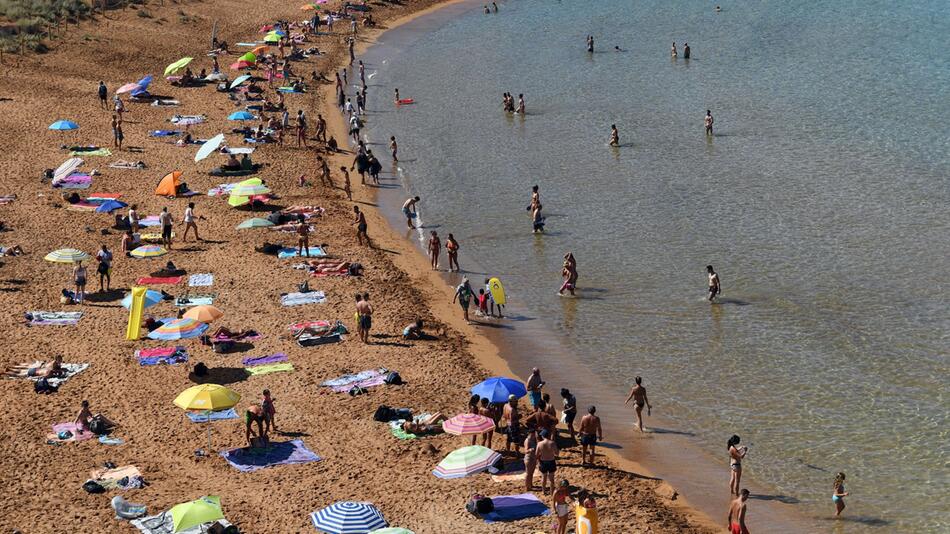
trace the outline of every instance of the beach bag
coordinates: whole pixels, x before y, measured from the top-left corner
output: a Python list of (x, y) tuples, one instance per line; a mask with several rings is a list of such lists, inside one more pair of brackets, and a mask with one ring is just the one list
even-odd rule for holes
[(98, 416), (94, 416), (90, 421), (89, 425), (89, 429), (93, 434), (98, 435), (102, 435), (107, 434), (109, 429), (107, 423)]
[(492, 500), (479, 494), (474, 494), (466, 504), (466, 510), (470, 513), (476, 516), (481, 516), (491, 512), (495, 509)]
[(354, 385), (348, 392), (350, 396), (355, 396), (365, 394), (367, 393), (367, 389), (357, 386)]
[(374, 414), (373, 419), (379, 422), (387, 422), (393, 420), (395, 417), (395, 411), (389, 406), (382, 405), (377, 408)]
[(92, 494), (99, 494), (105, 492), (105, 488), (100, 484), (93, 480), (88, 480), (81, 486), (85, 491)]
[(55, 393), (58, 388), (49, 383), (48, 379), (44, 377), (34, 382), (34, 392), (38, 394), (48, 394)]
[(401, 377), (398, 372), (393, 371), (388, 374), (384, 380), (387, 385), (400, 385), (404, 383)]
[(304, 281), (304, 282), (298, 285), (298, 292), (303, 293), (307, 293), (311, 291), (308, 281)]
[(412, 411), (407, 408), (400, 408), (394, 410), (394, 418), (397, 419), (412, 420), (413, 418)]

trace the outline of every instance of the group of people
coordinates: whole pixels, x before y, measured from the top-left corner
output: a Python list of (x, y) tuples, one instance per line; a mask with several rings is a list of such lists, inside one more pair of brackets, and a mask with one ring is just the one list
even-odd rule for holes
[(511, 93), (505, 92), (503, 95), (503, 111), (510, 113), (519, 114), (523, 116), (525, 113), (525, 106), (524, 95), (519, 93), (518, 98), (516, 103), (515, 99)]
[(469, 308), (473, 299), (476, 299), (478, 315), (483, 317), (504, 318), (503, 313), (503, 304), (496, 302), (493, 296), (491, 286), (491, 279), (485, 278), (485, 287), (478, 290), (477, 295), (468, 278), (463, 276), (461, 283), (456, 288), (453, 298), (453, 304), (458, 302), (462, 310), (463, 318), (467, 323), (471, 323), (469, 312)]

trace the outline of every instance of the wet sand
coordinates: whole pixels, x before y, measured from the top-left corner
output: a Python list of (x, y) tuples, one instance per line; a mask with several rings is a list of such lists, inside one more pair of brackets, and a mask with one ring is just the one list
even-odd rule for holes
[[(254, 160), (267, 164), (260, 174), (280, 197), (277, 205), (320, 205), (327, 209), (310, 243), (327, 243), (331, 255), (367, 266), (364, 278), (309, 278), (311, 288), (327, 292), (328, 303), (284, 309), (278, 299), (307, 277), (284, 261), (252, 251), (264, 241), (293, 244), (293, 237), (264, 230), (238, 231), (233, 227), (255, 213), (229, 208), (223, 198), (194, 197), (203, 242), (177, 243), (170, 254), (150, 261), (116, 256), (111, 285), (123, 290), (170, 259), (189, 273), (213, 272), (215, 284), (199, 291), (219, 294), (215, 304), (227, 314), (216, 323), (233, 329), (254, 328), (265, 335), (242, 353), (220, 355), (190, 339), (183, 342), (192, 357), (188, 365), (141, 368), (131, 355), (135, 349), (176, 344), (150, 341), (127, 342), (122, 338), (128, 312), (117, 303), (122, 294), (90, 295), (86, 306), (60, 306), (59, 289), (70, 286), (70, 267), (42, 260), (48, 251), (69, 246), (93, 253), (103, 242), (117, 252), (121, 234), (111, 229), (111, 215), (67, 211), (59, 192), (38, 180), (43, 169), (54, 168), (68, 157), (58, 146), (65, 143), (111, 145), (110, 114), (97, 106), (94, 87), (101, 78), (112, 90), (149, 72), (157, 76), (167, 63), (185, 55), (196, 57), (194, 71), (211, 66), (199, 53), (207, 47), (212, 21), (218, 20), (219, 35), (231, 43), (252, 40), (258, 27), (276, 18), (301, 18), (296, 4), (257, 6), (228, 1), (211, 4), (149, 6), (109, 12), (96, 22), (71, 27), (48, 55), (6, 59), (0, 89), (0, 127), (7, 133), (1, 194), (17, 193), (17, 201), (0, 209), (0, 217), (11, 230), (0, 234), (4, 246), (23, 245), (28, 255), (2, 259), (0, 300), (7, 311), (0, 320), (7, 337), (4, 366), (62, 354), (66, 361), (92, 364), (51, 396), (34, 395), (30, 382), (7, 380), (3, 389), (5, 439), (0, 446), (6, 498), (0, 506), (0, 528), (37, 532), (112, 532), (130, 529), (114, 520), (108, 503), (115, 492), (91, 496), (80, 488), (89, 471), (108, 461), (139, 466), (149, 486), (121, 494), (155, 513), (205, 494), (220, 494), (225, 515), (245, 532), (311, 531), (308, 513), (339, 500), (368, 500), (379, 506), (390, 523), (423, 532), (496, 532), (546, 530), (549, 517), (507, 525), (487, 525), (464, 512), (464, 502), (474, 491), (490, 495), (521, 493), (521, 485), (491, 482), (486, 475), (445, 482), (429, 474), (439, 459), (466, 440), (449, 436), (402, 442), (371, 417), (378, 404), (454, 414), (464, 409), (470, 385), (505, 366), (493, 344), (461, 323), (444, 287), (407, 243), (388, 228), (373, 206), (373, 191), (353, 181), (356, 202), (367, 209), (373, 249), (356, 246), (351, 223), (352, 206), (338, 190), (318, 187), (312, 150), (267, 146), (255, 152)], [(115, 151), (112, 157), (87, 157), (83, 170), (99, 169), (90, 192), (123, 193), (122, 201), (138, 204), (142, 214), (155, 215), (166, 205), (178, 220), (189, 199), (160, 198), (152, 192), (164, 173), (178, 168), (193, 191), (203, 191), (226, 180), (206, 175), (220, 156), (193, 164), (194, 147), (182, 149), (146, 136), (146, 131), (168, 127), (171, 114), (205, 113), (209, 123), (192, 128), (196, 137), (205, 138), (234, 127), (224, 119), (235, 108), (211, 87), (179, 89), (157, 79), (151, 91), (182, 100), (180, 108), (162, 108), (126, 103), (125, 145), (143, 147), (144, 152)], [(242, 394), (241, 411), (269, 387), (276, 399), (278, 425), (291, 436), (298, 436), (324, 460), (302, 466), (280, 466), (244, 475), (217, 457), (195, 460), (194, 449), (207, 447), (206, 426), (189, 422), (171, 400), (192, 383), (187, 375), (193, 362), (205, 361), (219, 381)], [(602, 469), (578, 469), (577, 447), (567, 447), (560, 475), (597, 493), (603, 531), (705, 532), (713, 528), (706, 518), (665, 497), (662, 484), (614, 464)], [(365, 347), (352, 335), (345, 343), (302, 349), (286, 337), (286, 325), (303, 319), (341, 319), (352, 328), (352, 294), (368, 290), (376, 311), (373, 343)], [(43, 441), (52, 424), (73, 419), (83, 398), (120, 425), (115, 434), (127, 444), (109, 447), (92, 440), (52, 447)], [(316, 385), (329, 377), (378, 366), (399, 370), (407, 385), (377, 388), (358, 398), (324, 392)], [(244, 378), (240, 359), (285, 351), (297, 371)], [(317, 69), (329, 76), (344, 52), (341, 35), (317, 38), (314, 44), (329, 53), (293, 67), (302, 74)], [(77, 326), (25, 327), (21, 314), (28, 310), (81, 310), (86, 313)], [(236, 420), (214, 423), (213, 449), (243, 446), (243, 424)], [(313, 88), (309, 94), (288, 96), (289, 110), (306, 109), (312, 126), (317, 111), (334, 118)], [(426, 319), (437, 341), (402, 343), (397, 334), (417, 316)], [(376, 20), (392, 20), (432, 4), (424, 1), (373, 10)], [(45, 126), (62, 117), (79, 122), (80, 131), (48, 132)], [(118, 159), (146, 161), (147, 170), (115, 170), (107, 164)], [(161, 318), (175, 314), (171, 305), (162, 304), (148, 311)], [(165, 289), (176, 295), (187, 290), (183, 284)], [(342, 141), (340, 125), (332, 119), (331, 130)], [(297, 187), (298, 175), (305, 174), (310, 186)], [(90, 268), (90, 292), (98, 286)]]

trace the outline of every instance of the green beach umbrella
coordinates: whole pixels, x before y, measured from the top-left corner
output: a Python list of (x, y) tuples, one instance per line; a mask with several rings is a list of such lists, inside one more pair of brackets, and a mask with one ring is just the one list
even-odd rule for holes
[(251, 63), (256, 63), (257, 57), (254, 53), (250, 52), (248, 52), (243, 55), (239, 57), (239, 60), (247, 61)]
[(219, 496), (207, 496), (193, 501), (179, 504), (171, 508), (170, 512), (173, 518), (174, 532), (178, 532), (189, 529), (202, 524), (225, 518), (221, 509)]
[(250, 184), (242, 182), (230, 191), (232, 196), (245, 196), (262, 195), (270, 193), (271, 191), (268, 187), (260, 183), (254, 184)]
[(500, 454), (483, 446), (474, 445), (458, 449), (448, 454), (436, 467), (432, 472), (437, 477), (444, 479), (462, 478), (486, 470), (501, 458)]
[(263, 41), (267, 43), (277, 43), (281, 40), (281, 36), (278, 34), (274, 32), (270, 32), (264, 37)]
[(167, 76), (176, 72), (187, 66), (194, 59), (190, 57), (184, 57), (168, 65), (164, 71), (164, 75)]
[(47, 261), (57, 263), (72, 263), (89, 260), (91, 256), (87, 253), (76, 249), (68, 248), (52, 251), (43, 258)]
[(253, 218), (245, 220), (236, 227), (238, 229), (245, 229), (260, 228), (274, 226), (274, 223), (266, 219), (260, 218)]

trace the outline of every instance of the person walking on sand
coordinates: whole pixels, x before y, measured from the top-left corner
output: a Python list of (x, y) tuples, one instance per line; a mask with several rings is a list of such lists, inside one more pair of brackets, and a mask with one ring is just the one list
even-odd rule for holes
[(100, 250), (96, 253), (96, 258), (99, 263), (97, 267), (97, 272), (99, 275), (99, 292), (106, 291), (110, 291), (111, 279), (111, 271), (113, 256), (112, 252), (108, 249), (107, 245), (102, 244)]
[(163, 245), (170, 251), (172, 247), (172, 230), (174, 221), (167, 207), (163, 207), (162, 211), (159, 216), (159, 222), (162, 228), (161, 237)]
[(407, 219), (407, 226), (411, 229), (415, 229), (415, 224), (414, 226), (413, 219), (417, 217), (416, 210), (416, 203), (420, 201), (420, 196), (416, 196), (406, 200), (402, 207), (402, 211), (404, 215)]
[(113, 113), (111, 124), (113, 132), (114, 140), (114, 146), (121, 151), (122, 145), (124, 139), (124, 135), (122, 130), (121, 123), (118, 119), (117, 115)]
[(711, 302), (721, 293), (721, 288), (719, 275), (714, 270), (712, 265), (707, 265), (706, 269), (708, 278), (708, 301)]
[(373, 309), (369, 302), (369, 293), (365, 293), (362, 295), (357, 295), (356, 309), (358, 316), (358, 325), (360, 338), (365, 344), (369, 344), (369, 335), (372, 324), (372, 319)]
[(97, 90), (98, 98), (100, 105), (101, 109), (108, 109), (108, 104), (107, 100), (108, 96), (108, 91), (106, 86), (103, 81), (100, 81)]
[(358, 60), (358, 65), (359, 77), (362, 85), (366, 86), (365, 70), (365, 66), (362, 60)]
[(321, 116), (323, 115), (318, 113), (316, 123), (316, 137), (315, 137), (318, 142), (326, 143), (326, 131), (327, 125), (326, 120)]
[(438, 270), (439, 262), (439, 258), (441, 250), (441, 241), (435, 230), (431, 230), (431, 236), (428, 242), (427, 249), (430, 257), (430, 261), (432, 270)]
[(87, 281), (87, 272), (86, 267), (84, 267), (81, 261), (75, 263), (76, 264), (73, 270), (73, 279), (76, 290), (75, 294), (76, 300), (79, 304), (84, 304), (84, 299), (85, 289)]
[(330, 176), (330, 169), (326, 159), (322, 155), (317, 155), (317, 164), (319, 168), (320, 173), (320, 177), (322, 185), (332, 188), (333, 184), (332, 180)]
[(348, 200), (352, 202), (352, 198), (351, 183), (349, 173), (346, 167), (344, 166), (340, 168), (340, 169), (343, 174), (344, 178), (343, 183), (343, 188)]
[(537, 453), (538, 437), (536, 428), (532, 427), (527, 427), (527, 435), (524, 441), (524, 445), (525, 483), (526, 492), (530, 492), (534, 490), (533, 478), (537, 465)]
[(524, 382), (528, 393), (530, 403), (533, 409), (538, 406), (542, 399), (542, 389), (545, 383), (541, 376), (539, 368), (534, 367), (529, 378)]
[(297, 147), (299, 148), (302, 142), (304, 148), (308, 148), (306, 136), (307, 130), (307, 125), (305, 116), (303, 110), (298, 110), (296, 119), (297, 125)]
[(460, 272), (460, 269), (458, 261), (458, 255), (459, 245), (452, 233), (449, 233), (446, 242), (446, 247), (449, 265), (449, 271)]
[(845, 508), (844, 496), (845, 497), (850, 495), (845, 489), (844, 483), (845, 479), (845, 475), (842, 471), (836, 474), (834, 482), (834, 490), (832, 498), (836, 508), (835, 517), (839, 517)]
[(730, 480), (730, 494), (738, 496), (741, 479), (742, 470), (741, 461), (748, 453), (748, 446), (737, 447), (740, 441), (739, 435), (732, 435), (727, 442), (728, 451), (730, 456), (730, 469), (731, 473)]
[(354, 51), (355, 43), (355, 38), (351, 37), (347, 39), (348, 43), (349, 64), (352, 64), (355, 59), (355, 49)]
[(457, 286), (456, 291), (453, 297), (453, 305), (457, 300), (462, 310), (464, 319), (467, 323), (471, 322), (469, 318), (469, 306), (474, 292), (467, 277), (463, 277), (462, 282)]
[(555, 476), (557, 469), (557, 465), (558, 449), (548, 430), (545, 429), (540, 431), (539, 435), (541, 439), (537, 446), (537, 453), (539, 469), (542, 475), (542, 481), (541, 488), (544, 495), (548, 494), (548, 483), (550, 483), (550, 491), (554, 491), (555, 487)]
[(741, 492), (737, 492), (737, 498), (731, 501), (727, 519), (728, 529), (731, 534), (749, 534), (746, 524), (747, 501), (750, 493), (748, 489), (743, 488)]
[(309, 242), (310, 226), (307, 222), (303, 214), (299, 214), (298, 217), (296, 232), (298, 237), (298, 256), (301, 257), (305, 256), (309, 258), (310, 257), (309, 250)]
[(364, 238), (367, 245), (371, 245), (367, 233), (367, 224), (364, 213), (360, 210), (358, 206), (354, 206), (353, 209), (355, 216), (354, 223), (357, 227), (357, 237), (359, 245), (364, 245)]
[(635, 384), (632, 388), (628, 397), (625, 402), (626, 405), (631, 399), (635, 401), (635, 408), (637, 419), (637, 426), (640, 432), (644, 432), (643, 424), (642, 411), (644, 406), (647, 406), (648, 414), (649, 416), (652, 408), (647, 397), (646, 389), (642, 385), (642, 377), (636, 375), (635, 380)]
[(610, 138), (608, 144), (612, 147), (619, 147), (619, 132), (616, 124), (611, 124), (611, 131)]
[(196, 222), (197, 219), (203, 219), (203, 217), (196, 217), (194, 213), (194, 208), (195, 204), (190, 201), (184, 212), (183, 221), (185, 228), (182, 238), (182, 242), (187, 242), (187, 238), (189, 230), (193, 230), (194, 236), (196, 241), (201, 241), (198, 232), (198, 228)]
[[(582, 449), (582, 464), (594, 465), (596, 443), (603, 440), (602, 427), (600, 418), (596, 414), (596, 406), (590, 406), (586, 415), (581, 420), (578, 432)], [(589, 451), (589, 463), (587, 460), (588, 449)]]
[(392, 156), (393, 162), (398, 162), (397, 151), (398, 151), (398, 147), (395, 136), (390, 137), (389, 147)]
[(705, 133), (708, 137), (713, 135), (713, 127), (714, 119), (711, 114), (711, 110), (707, 110), (706, 116), (704, 118), (704, 123)]
[(123, 117), (124, 109), (124, 104), (118, 94), (114, 94), (113, 97), (114, 112), (117, 114), (119, 122), (121, 123)]

